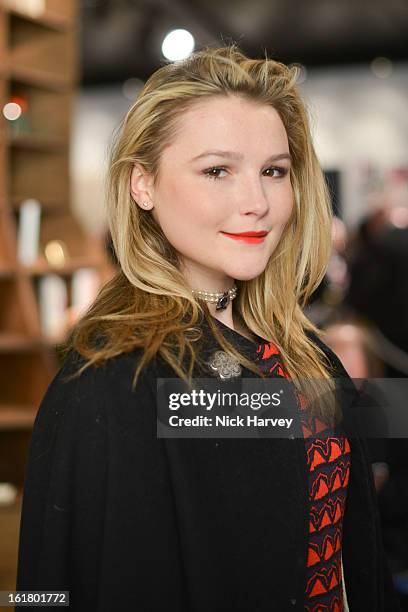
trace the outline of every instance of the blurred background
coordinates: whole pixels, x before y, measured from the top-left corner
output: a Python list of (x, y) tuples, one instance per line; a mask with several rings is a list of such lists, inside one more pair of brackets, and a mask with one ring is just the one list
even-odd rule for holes
[[(14, 589), (19, 517), (26, 456), (32, 424), (41, 399), (61, 361), (58, 346), (79, 314), (91, 303), (100, 287), (116, 270), (106, 226), (104, 186), (108, 147), (114, 131), (150, 74), (165, 62), (181, 59), (206, 44), (237, 42), (244, 52), (254, 57), (268, 56), (301, 67), (299, 83), (310, 110), (315, 146), (330, 189), (335, 217), (332, 233), (332, 254), (327, 274), (307, 306), (307, 314), (326, 334), (326, 339), (353, 378), (406, 378), (408, 374), (408, 6), (406, 0), (353, 0), (308, 0), (82, 0), (0, 0), (0, 345), (0, 589)], [(385, 548), (404, 610), (408, 593), (408, 443), (403, 439), (368, 441), (379, 504)]]

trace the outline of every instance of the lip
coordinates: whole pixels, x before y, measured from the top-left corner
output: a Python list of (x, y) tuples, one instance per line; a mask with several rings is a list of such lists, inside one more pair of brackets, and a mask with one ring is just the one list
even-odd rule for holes
[(250, 232), (236, 233), (220, 232), (230, 238), (235, 240), (239, 240), (251, 244), (257, 244), (263, 242), (268, 232), (264, 231), (257, 232)]
[(225, 232), (221, 232), (223, 233), (234, 236), (241, 236), (258, 237), (262, 237), (266, 236), (268, 232), (266, 231), (251, 231), (247, 232), (231, 233)]

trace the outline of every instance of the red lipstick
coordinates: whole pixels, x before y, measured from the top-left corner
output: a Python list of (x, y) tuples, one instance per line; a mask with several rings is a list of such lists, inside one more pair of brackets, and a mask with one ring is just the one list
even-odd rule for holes
[(240, 240), (245, 242), (254, 244), (263, 242), (263, 241), (268, 233), (267, 231), (253, 231), (251, 232), (232, 233), (224, 232), (220, 232), (224, 235), (236, 240)]

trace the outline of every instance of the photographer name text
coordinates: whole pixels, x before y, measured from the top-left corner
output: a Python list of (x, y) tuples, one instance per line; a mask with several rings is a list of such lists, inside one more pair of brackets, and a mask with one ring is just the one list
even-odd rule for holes
[(244, 417), (240, 416), (229, 417), (231, 416), (219, 416), (211, 417), (200, 415), (191, 418), (187, 417), (180, 417), (177, 415), (171, 415), (168, 420), (170, 426), (175, 427), (262, 427), (279, 427), (288, 429), (292, 426), (293, 418), (263, 418), (256, 415), (252, 416), (248, 415)]

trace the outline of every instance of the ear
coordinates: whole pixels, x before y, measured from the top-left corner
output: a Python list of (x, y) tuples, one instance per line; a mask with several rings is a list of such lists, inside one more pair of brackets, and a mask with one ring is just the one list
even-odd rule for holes
[(152, 187), (153, 178), (146, 172), (141, 164), (135, 163), (132, 169), (130, 180), (130, 191), (133, 198), (137, 204), (145, 210), (147, 207), (142, 205), (144, 203), (149, 202), (149, 208), (153, 206), (152, 199), (153, 192)]

